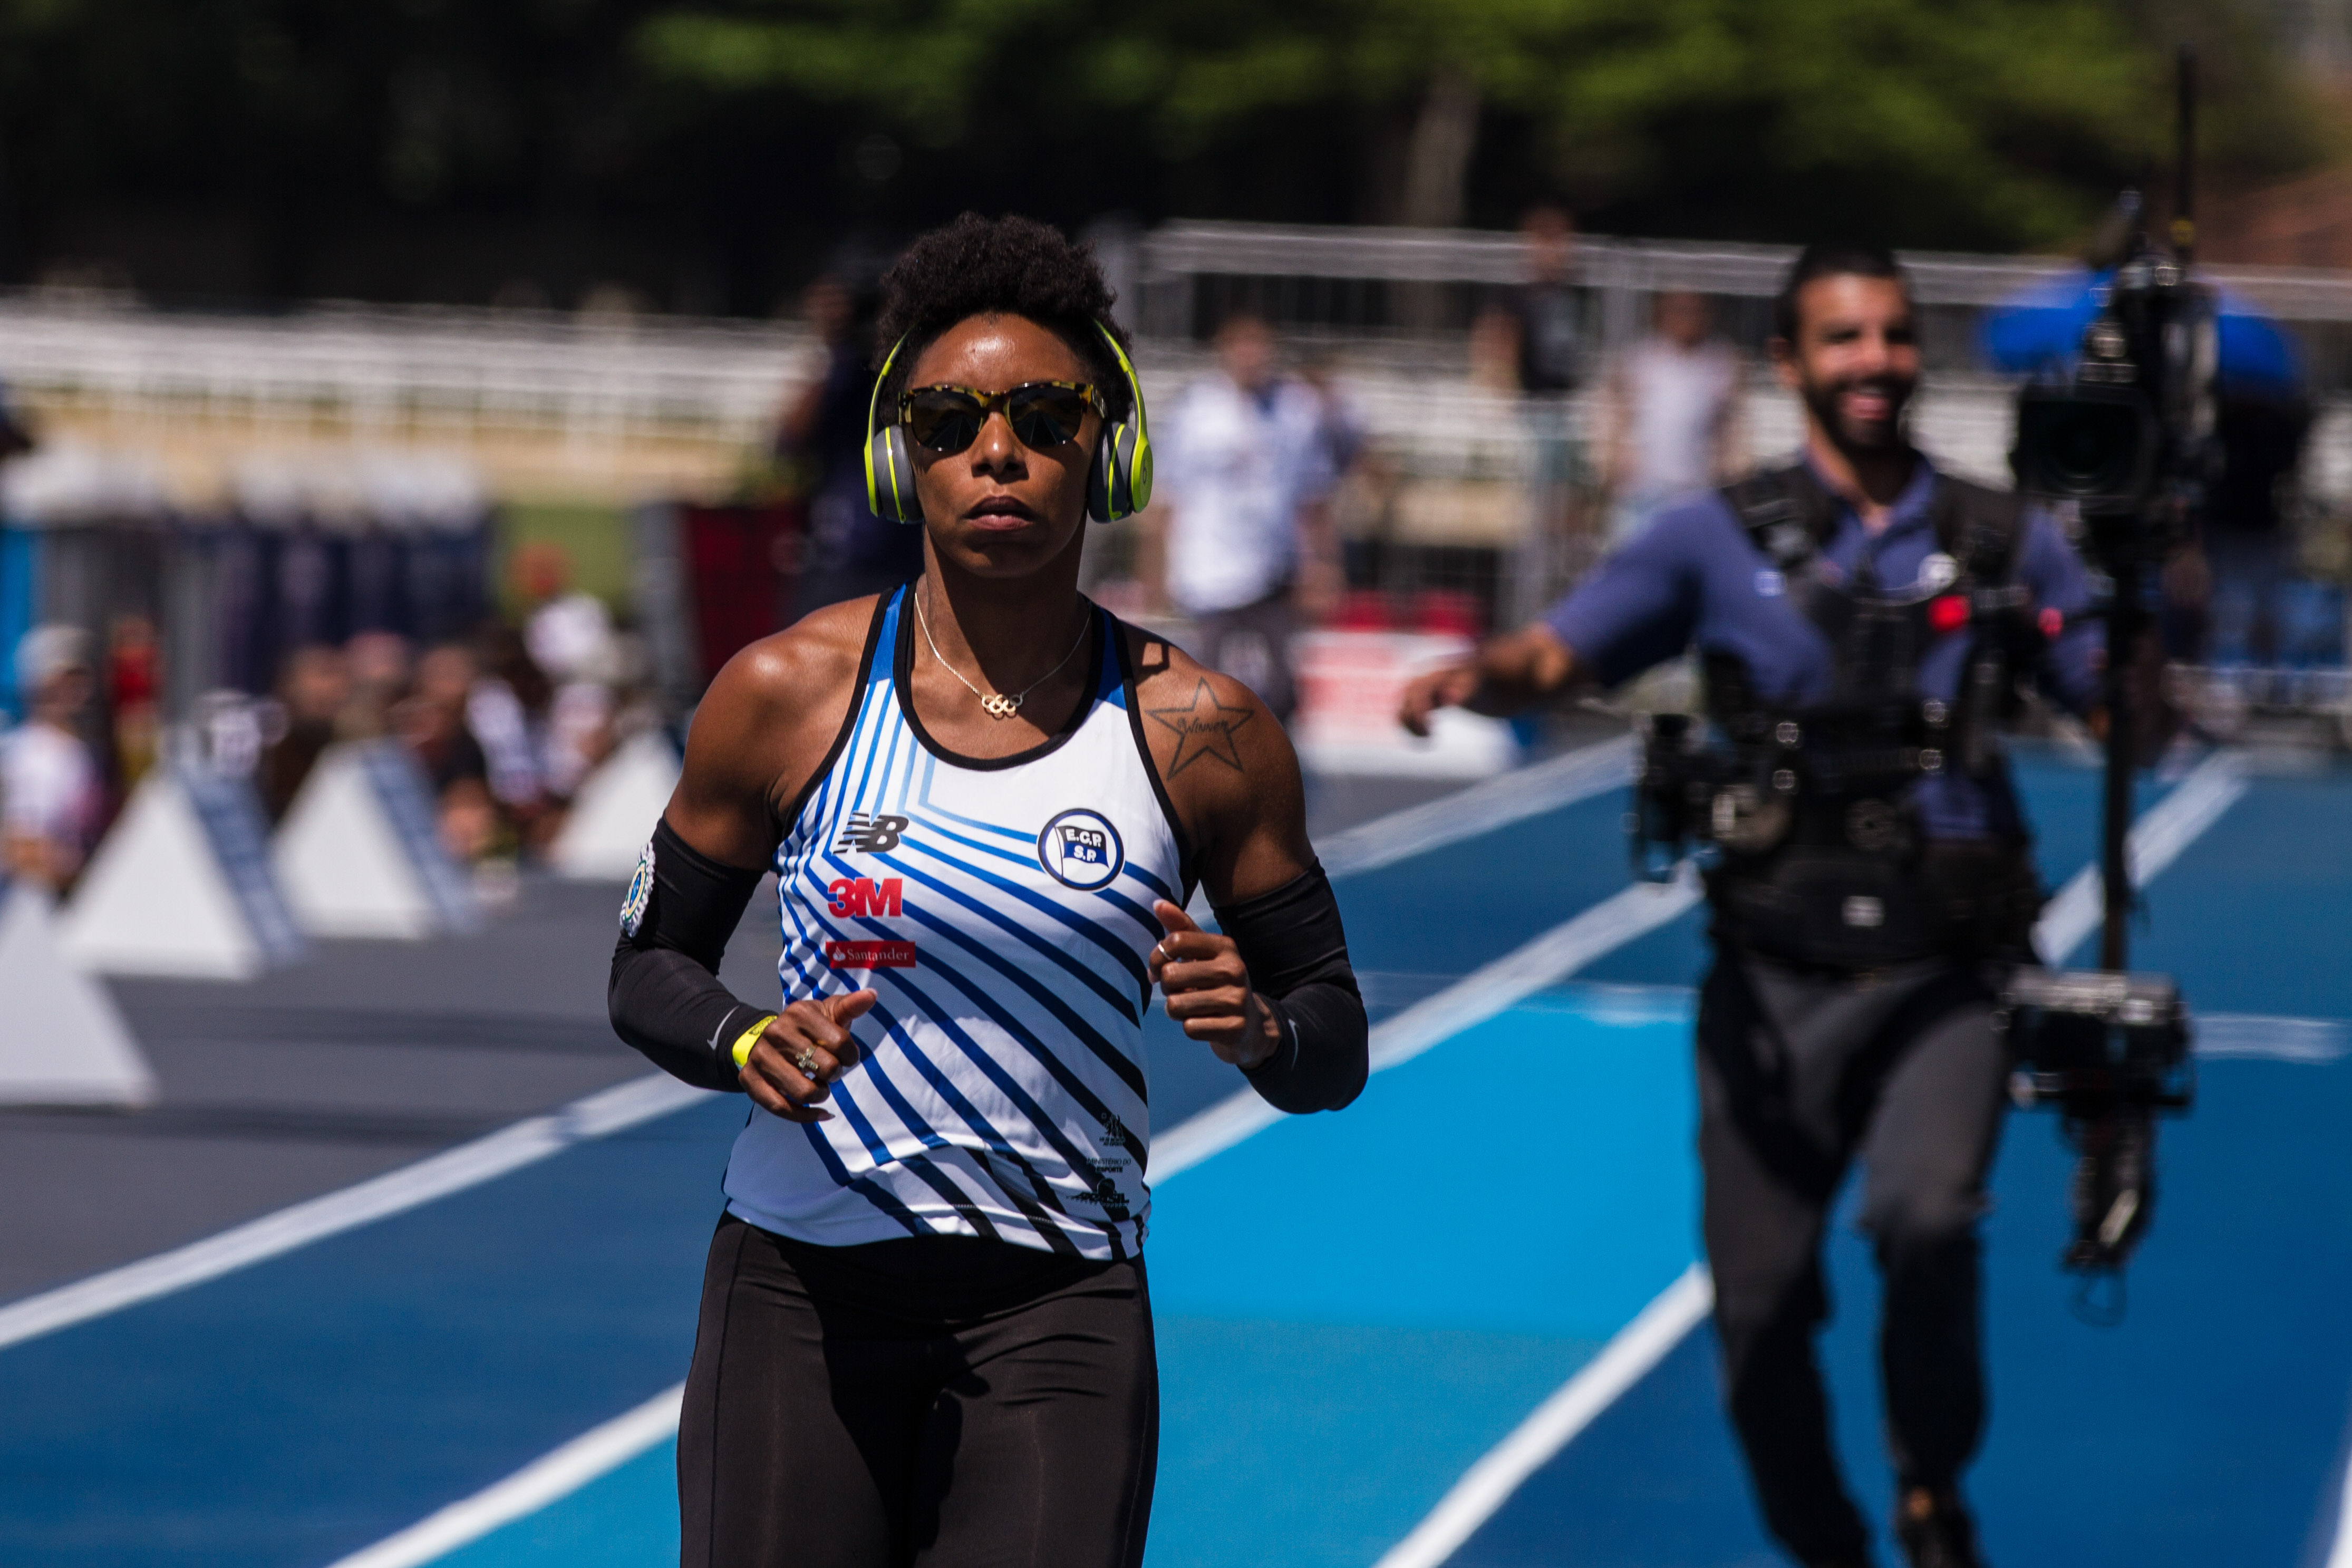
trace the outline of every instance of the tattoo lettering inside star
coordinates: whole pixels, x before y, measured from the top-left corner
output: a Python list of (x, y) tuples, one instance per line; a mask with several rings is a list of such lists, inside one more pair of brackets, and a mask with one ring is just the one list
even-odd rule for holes
[(1244, 770), (1234, 736), (1255, 714), (1249, 707), (1220, 704), (1206, 679), (1199, 679), (1189, 704), (1147, 710), (1148, 716), (1177, 735), (1177, 752), (1169, 765), (1169, 777), (1176, 776), (1202, 757), (1213, 757), (1239, 772)]

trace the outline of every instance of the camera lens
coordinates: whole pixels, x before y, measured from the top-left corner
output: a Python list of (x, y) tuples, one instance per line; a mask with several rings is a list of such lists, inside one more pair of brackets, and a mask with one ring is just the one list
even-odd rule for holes
[(2018, 463), (2021, 482), (2032, 492), (2068, 499), (2126, 498), (2137, 489), (2146, 455), (2143, 413), (2135, 404), (2067, 392), (2053, 392), (2024, 399), (2019, 409)]

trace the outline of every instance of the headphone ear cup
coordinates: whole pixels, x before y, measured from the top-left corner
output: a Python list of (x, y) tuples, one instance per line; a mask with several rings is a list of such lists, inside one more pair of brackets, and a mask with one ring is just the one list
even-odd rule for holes
[(924, 520), (914, 485), (914, 470), (903, 425), (892, 424), (872, 433), (865, 454), (869, 510), (877, 517), (903, 523), (919, 523)]
[(1149, 502), (1151, 482), (1150, 453), (1148, 438), (1132, 421), (1105, 426), (1097, 444), (1094, 468), (1089, 479), (1089, 514), (1099, 522), (1116, 521), (1139, 513)]
[(1118, 510), (1118, 428), (1106, 423), (1099, 433), (1087, 481), (1087, 510), (1089, 517), (1097, 523), (1108, 523), (1126, 514)]
[(1129, 514), (1140, 512), (1150, 505), (1153, 492), (1154, 459), (1148, 430), (1139, 421), (1126, 439), (1124, 471), (1127, 488), (1127, 507)]

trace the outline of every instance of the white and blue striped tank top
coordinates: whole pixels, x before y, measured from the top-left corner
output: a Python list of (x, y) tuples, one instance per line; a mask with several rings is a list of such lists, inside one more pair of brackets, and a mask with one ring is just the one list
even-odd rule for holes
[(731, 1212), (759, 1226), (814, 1245), (852, 1245), (920, 1234), (965, 1234), (1102, 1260), (1138, 1254), (1150, 1205), (1144, 1173), (1150, 1123), (1141, 1023), (1150, 993), (1147, 956), (1160, 934), (1152, 900), (1185, 901), (1179, 838), (1145, 740), (1118, 622), (1095, 613), (1087, 701), (1069, 725), (1034, 748), (1001, 759), (965, 759), (934, 743), (906, 700), (914, 643), (908, 588), (879, 605), (844, 731), (776, 851), (782, 942), (780, 971), (785, 1001), (875, 989), (879, 1002), (850, 1026), (865, 1055), (834, 1084), (831, 1121), (802, 1125), (755, 1110), (734, 1146), (724, 1184)]

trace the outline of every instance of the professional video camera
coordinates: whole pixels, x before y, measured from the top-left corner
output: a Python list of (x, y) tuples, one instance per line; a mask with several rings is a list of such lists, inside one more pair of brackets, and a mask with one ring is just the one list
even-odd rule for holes
[(2021, 490), (2075, 506), (2083, 522), (2084, 542), (2104, 566), (2158, 562), (2183, 540), (2219, 471), (2221, 450), (2214, 426), (2219, 311), (2213, 289), (2195, 278), (2178, 247), (2189, 231), (2186, 219), (2175, 220), (2176, 249), (2170, 253), (2153, 248), (2138, 225), (2140, 198), (2126, 192), (2122, 207), (2131, 228), (2130, 251), (2095, 294), (2100, 311), (2084, 333), (2073, 383), (2029, 384), (2021, 395), (2012, 461)]
[(2151, 621), (2145, 600), (2152, 570), (2190, 533), (2220, 465), (2214, 417), (2219, 321), (2215, 292), (2192, 274), (2194, 56), (2185, 47), (2179, 56), (2178, 196), (2168, 247), (2152, 246), (2141, 224), (2137, 194), (2124, 197), (2130, 238), (2123, 259), (2094, 297), (2099, 310), (2084, 332), (2072, 384), (2028, 386), (2020, 396), (2013, 464), (2020, 491), (2074, 507), (2085, 550), (2107, 577), (2105, 700), (2107, 721), (2102, 862), (2105, 890), (2100, 969), (2084, 972), (2020, 971), (1998, 1013), (2018, 1065), (2011, 1089), (2020, 1105), (2055, 1105), (2079, 1156), (2072, 1196), (2075, 1237), (2063, 1256), (2066, 1267), (2095, 1275), (2118, 1272), (2148, 1224), (2154, 1197), (2154, 1113), (2187, 1110), (2193, 1097), (2189, 1014), (2169, 977), (2126, 973), (2126, 924), (2133, 900), (2126, 857), (2134, 748), (2136, 651)]

